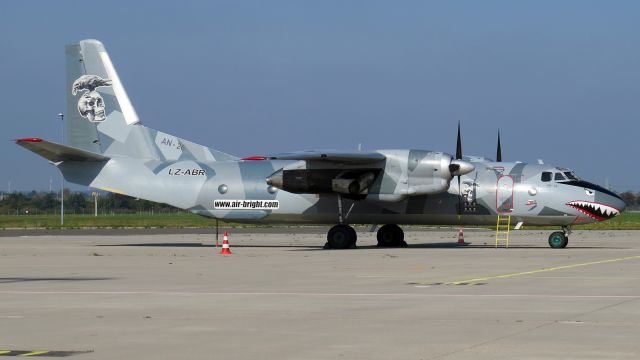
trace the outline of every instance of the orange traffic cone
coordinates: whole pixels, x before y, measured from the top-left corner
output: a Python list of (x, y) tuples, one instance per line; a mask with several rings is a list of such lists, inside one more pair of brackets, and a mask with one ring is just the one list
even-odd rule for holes
[(229, 246), (228, 237), (228, 232), (226, 231), (224, 231), (222, 248), (220, 254), (232, 254), (232, 253)]
[(465, 245), (463, 230), (464, 229), (460, 228), (458, 236), (458, 240), (457, 244), (460, 245)]

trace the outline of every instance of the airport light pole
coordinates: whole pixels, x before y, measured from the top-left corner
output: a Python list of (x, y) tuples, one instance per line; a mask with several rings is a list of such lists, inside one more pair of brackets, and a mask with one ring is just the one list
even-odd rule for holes
[(97, 217), (98, 213), (98, 201), (99, 193), (97, 192), (92, 192), (92, 196), (94, 197), (94, 217)]
[[(61, 214), (60, 223), (62, 227), (64, 224), (64, 177), (61, 173), (61, 192), (60, 196), (61, 204)], [(61, 142), (64, 146), (64, 114), (59, 112), (58, 116), (60, 117), (61, 123)]]

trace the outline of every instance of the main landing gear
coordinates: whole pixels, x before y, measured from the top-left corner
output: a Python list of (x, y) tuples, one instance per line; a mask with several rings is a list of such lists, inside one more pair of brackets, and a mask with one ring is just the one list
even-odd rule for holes
[[(355, 230), (350, 226), (343, 223), (348, 217), (356, 202), (353, 201), (346, 214), (343, 214), (342, 194), (337, 194), (338, 216), (338, 220), (339, 224), (332, 227), (327, 234), (327, 242), (324, 247), (326, 249), (345, 249), (356, 248), (357, 235)], [(405, 247), (408, 245), (404, 240), (404, 234), (402, 230), (398, 225), (392, 224), (388, 224), (379, 228), (377, 233), (378, 247)]]
[(570, 228), (565, 226), (562, 231), (558, 231), (554, 232), (549, 236), (548, 240), (550, 247), (556, 249), (565, 248), (568, 244), (568, 236), (571, 232)]
[(342, 194), (337, 194), (338, 206), (338, 218), (339, 224), (332, 227), (327, 234), (327, 242), (324, 247), (326, 249), (347, 249), (356, 247), (357, 235), (355, 230), (350, 226), (343, 223), (349, 215), (355, 204), (353, 201), (345, 216), (343, 213)]
[[(332, 227), (327, 234), (327, 242), (324, 247), (326, 249), (348, 249), (356, 247), (357, 235), (355, 230), (351, 226), (343, 224), (339, 224)], [(408, 245), (404, 240), (404, 234), (402, 229), (398, 225), (392, 224), (388, 224), (379, 228), (377, 232), (378, 247), (405, 247)]]
[(347, 249), (356, 247), (357, 235), (355, 230), (351, 226), (342, 224), (339, 224), (332, 227), (329, 231), (327, 235), (327, 242), (324, 247), (326, 249)]
[(407, 247), (407, 244), (404, 240), (404, 233), (402, 229), (397, 225), (393, 224), (388, 224), (381, 227), (380, 228), (377, 233), (378, 247)]

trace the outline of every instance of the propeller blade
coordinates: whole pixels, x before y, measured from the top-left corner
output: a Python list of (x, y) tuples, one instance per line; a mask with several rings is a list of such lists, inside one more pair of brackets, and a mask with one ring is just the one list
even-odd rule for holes
[(456, 159), (459, 160), (463, 159), (462, 158), (462, 150), (461, 141), (460, 126), (460, 122), (458, 123), (457, 136), (456, 155)]
[(461, 185), (461, 180), (460, 176), (457, 176), (458, 186), (458, 213), (458, 217), (460, 217), (462, 213), (462, 204)]
[(500, 137), (500, 133), (498, 130), (497, 145), (496, 162), (502, 162), (502, 154)]
[(455, 160), (457, 161), (452, 161), (449, 166), (449, 169), (452, 175), (457, 175), (458, 191), (458, 202), (457, 213), (459, 220), (462, 212), (461, 189), (461, 184), (460, 171), (463, 163), (459, 162), (462, 158), (461, 132), (460, 127), (460, 122), (458, 122), (457, 136), (456, 147), (456, 153)]

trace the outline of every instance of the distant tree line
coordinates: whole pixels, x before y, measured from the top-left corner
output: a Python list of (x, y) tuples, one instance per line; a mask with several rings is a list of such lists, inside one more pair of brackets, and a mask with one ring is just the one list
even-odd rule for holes
[[(52, 192), (32, 192), (16, 192), (0, 195), (0, 215), (37, 215), (60, 214), (60, 194)], [(138, 213), (142, 212), (153, 213), (163, 213), (183, 211), (167, 204), (158, 203), (113, 193), (99, 192), (98, 201), (98, 214), (125, 213)], [(64, 214), (94, 214), (94, 198), (91, 193), (83, 192), (71, 192), (65, 188), (64, 195)]]
[(640, 192), (637, 192), (627, 191), (619, 194), (622, 199), (626, 202), (628, 207), (627, 209), (630, 210), (639, 210), (640, 208)]

